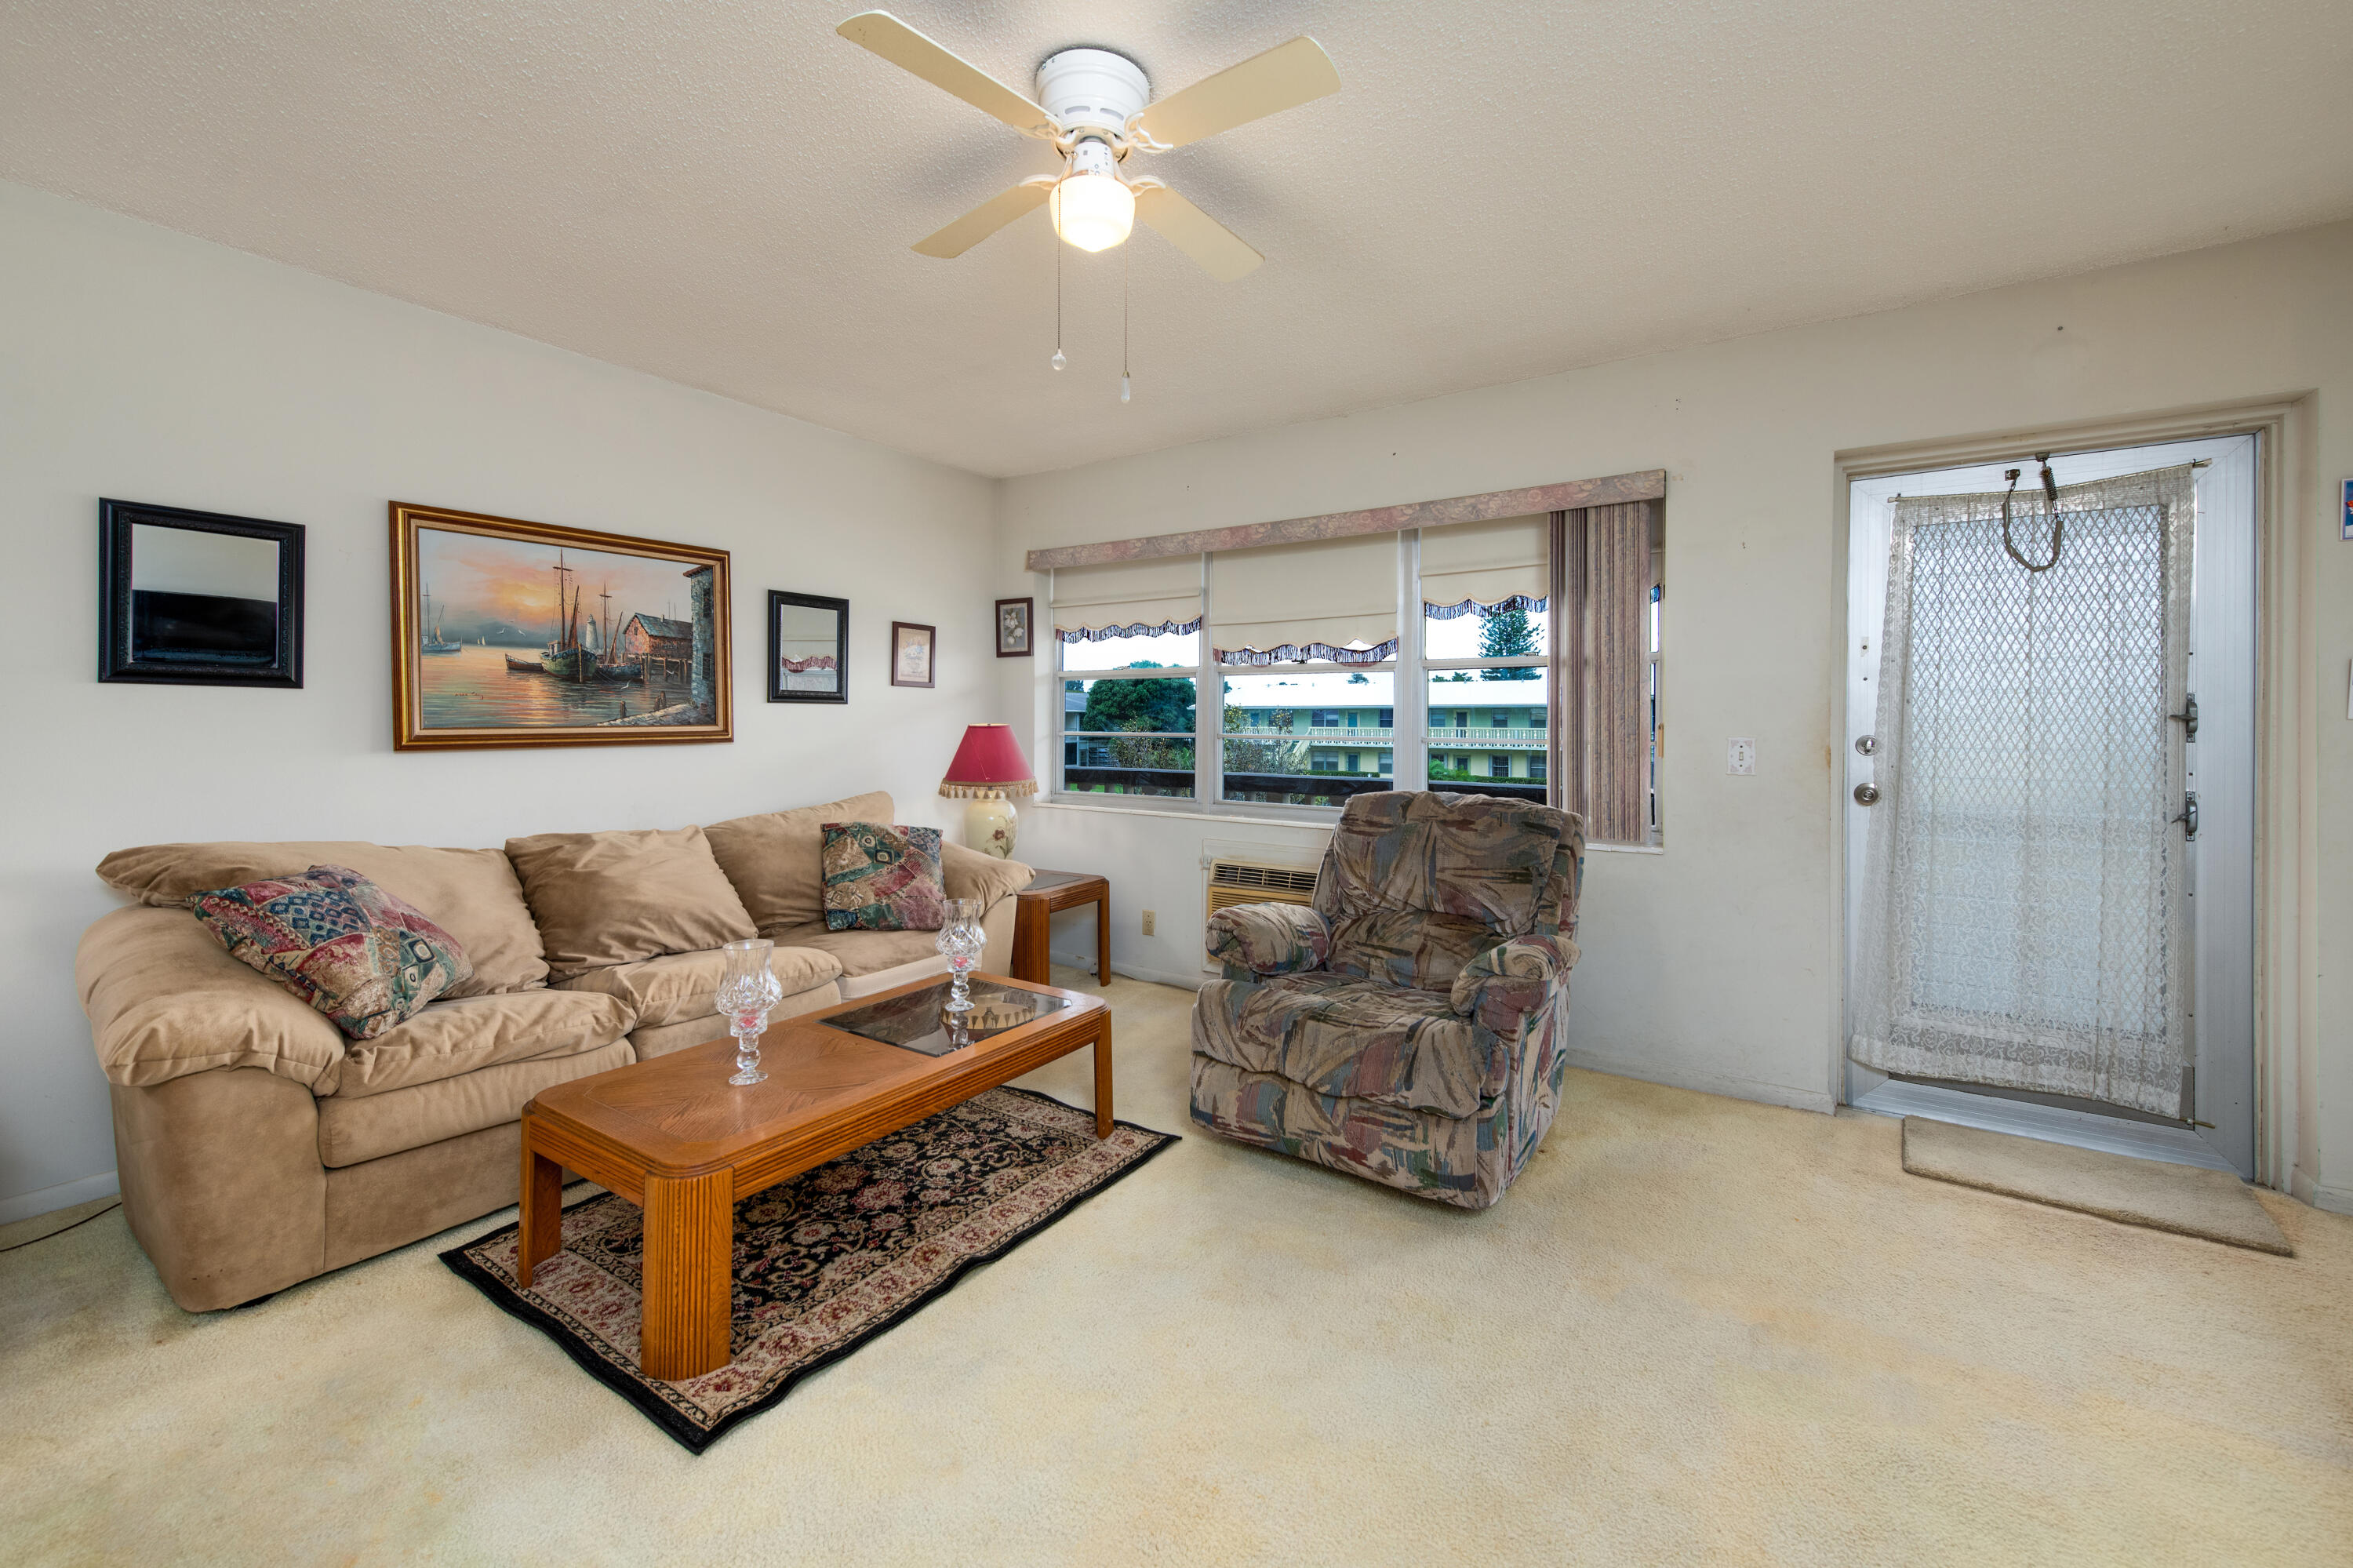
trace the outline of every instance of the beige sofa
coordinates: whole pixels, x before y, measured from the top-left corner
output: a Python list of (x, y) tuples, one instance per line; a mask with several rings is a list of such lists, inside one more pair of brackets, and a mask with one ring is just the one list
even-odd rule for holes
[[(176, 1303), (191, 1311), (228, 1308), (516, 1202), (521, 1107), (543, 1087), (724, 1036), (713, 1005), (724, 942), (762, 935), (777, 942), (778, 1020), (945, 970), (930, 932), (829, 932), (823, 927), (820, 823), (896, 820), (890, 796), (877, 794), (682, 830), (536, 835), (491, 850), (388, 847), (359, 842), (169, 844), (117, 852), (100, 863), (100, 878), (137, 902), (94, 923), (77, 952), (77, 981), (111, 1093), (123, 1210)], [(316, 863), (351, 866), (448, 929), (474, 963), (472, 980), (378, 1038), (349, 1042), (322, 1014), (230, 956), (184, 906), (195, 892), (301, 871)], [(1010, 960), (1015, 893), (1031, 879), (1029, 868), (949, 844), (942, 854), (946, 894), (985, 902), (986, 969), (1004, 973)]]

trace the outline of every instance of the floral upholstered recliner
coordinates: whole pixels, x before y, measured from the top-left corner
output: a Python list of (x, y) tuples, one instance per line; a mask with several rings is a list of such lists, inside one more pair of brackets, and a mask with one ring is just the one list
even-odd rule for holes
[(1208, 919), (1208, 948), (1225, 975), (1200, 989), (1193, 1016), (1192, 1116), (1211, 1131), (1466, 1208), (1493, 1205), (1544, 1138), (1557, 1107), (1584, 838), (1580, 818), (1556, 809), (1500, 798), (1427, 792), (1360, 794), (1349, 801), (1320, 868), (1312, 907), (1264, 903), (1227, 907)]

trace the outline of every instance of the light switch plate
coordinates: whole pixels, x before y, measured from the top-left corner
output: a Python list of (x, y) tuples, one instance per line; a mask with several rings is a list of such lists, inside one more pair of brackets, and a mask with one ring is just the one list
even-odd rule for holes
[(1757, 748), (1755, 741), (1749, 737), (1730, 737), (1728, 741), (1726, 768), (1727, 773), (1733, 775), (1750, 776), (1756, 773)]

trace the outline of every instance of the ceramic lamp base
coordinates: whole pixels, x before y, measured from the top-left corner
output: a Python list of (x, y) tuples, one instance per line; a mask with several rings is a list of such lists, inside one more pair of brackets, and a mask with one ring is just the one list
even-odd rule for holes
[(965, 837), (968, 847), (1001, 858), (1010, 858), (1015, 844), (1016, 815), (1010, 801), (1003, 799), (977, 798), (969, 800), (965, 814)]

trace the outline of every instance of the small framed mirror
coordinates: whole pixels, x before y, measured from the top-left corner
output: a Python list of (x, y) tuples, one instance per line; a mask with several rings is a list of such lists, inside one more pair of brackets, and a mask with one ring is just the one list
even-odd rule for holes
[(103, 499), (100, 504), (100, 680), (104, 682), (301, 687), (304, 530), (302, 525)]
[(848, 601), (844, 599), (770, 590), (768, 594), (768, 698), (769, 702), (847, 703)]

